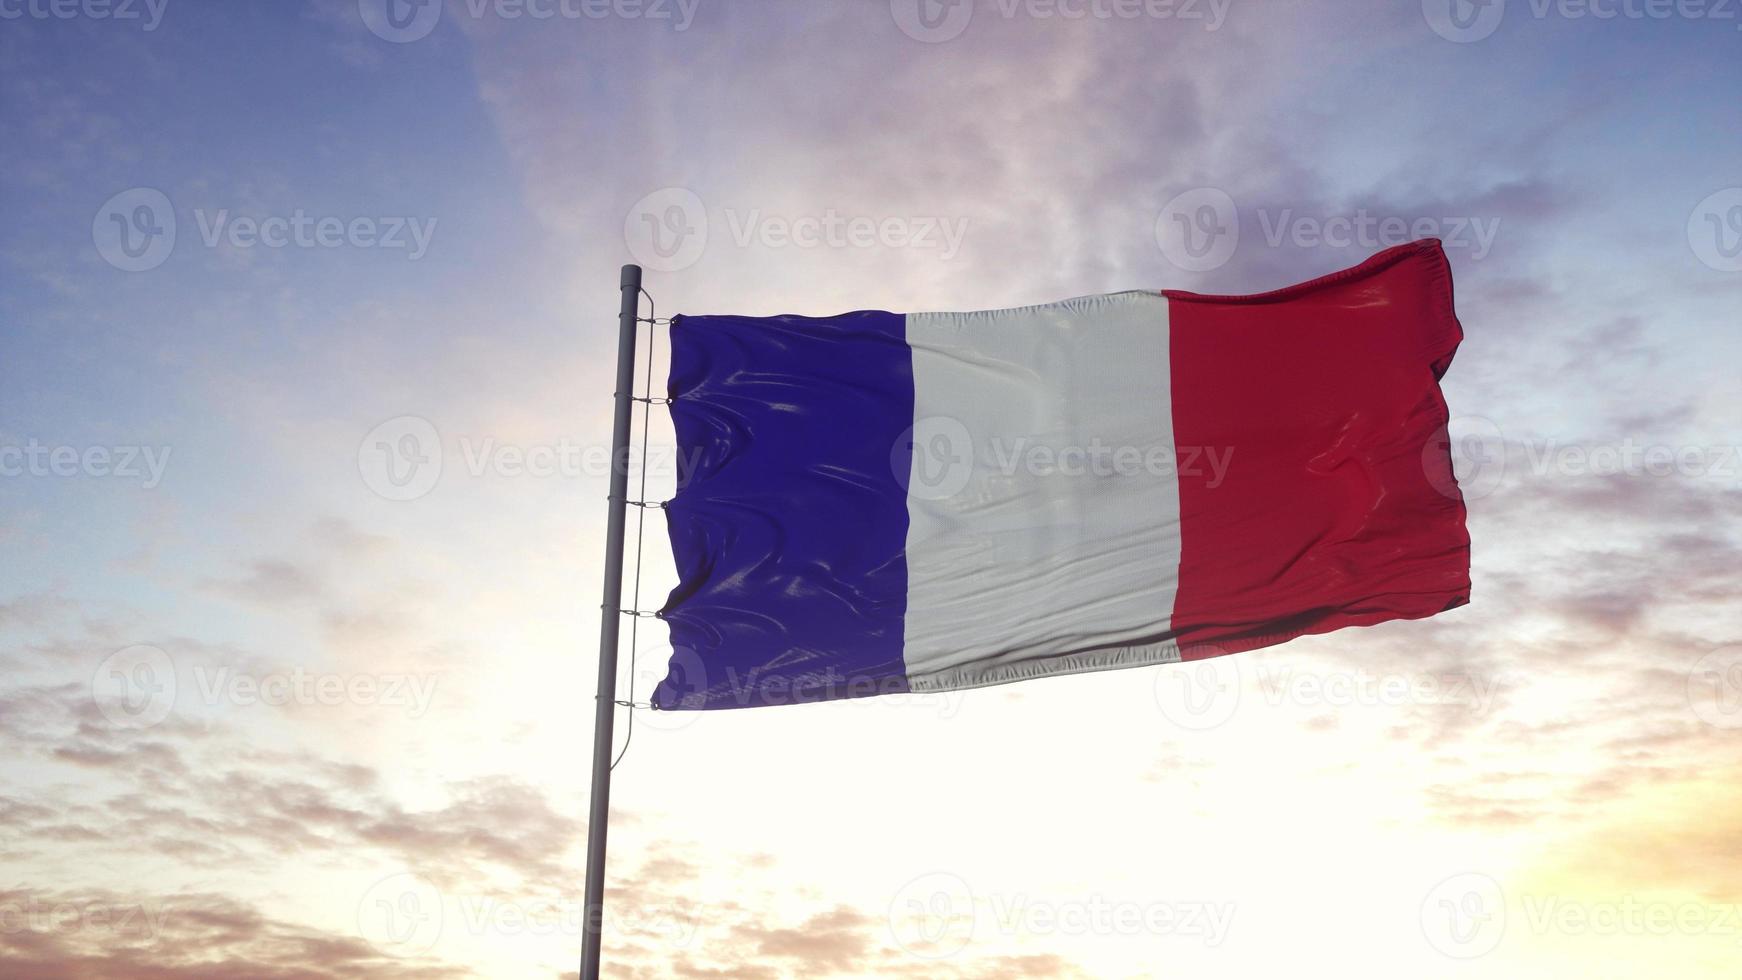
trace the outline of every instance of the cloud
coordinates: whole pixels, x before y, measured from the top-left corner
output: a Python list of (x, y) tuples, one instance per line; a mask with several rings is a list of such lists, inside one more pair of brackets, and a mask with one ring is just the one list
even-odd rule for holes
[(876, 921), (852, 908), (838, 907), (814, 916), (795, 927), (751, 930), (742, 935), (761, 955), (792, 959), (809, 969), (847, 971), (863, 960), (871, 946), (866, 934)]
[(269, 980), (401, 980), (473, 976), (468, 970), (429, 959), (398, 959), (385, 956), (361, 940), (271, 918), (253, 906), (221, 894), (160, 894), (91, 890), (75, 891), (14, 888), (0, 891), (0, 973), (15, 980), (217, 980), (239, 976)]
[(394, 542), (389, 537), (365, 532), (349, 521), (341, 517), (325, 516), (316, 520), (310, 528), (309, 537), (319, 547), (339, 557), (352, 558), (379, 554), (391, 548)]
[(324, 593), (323, 583), (312, 571), (292, 561), (280, 559), (261, 559), (250, 562), (245, 573), (235, 578), (209, 580), (205, 583), (207, 588), (230, 597), (265, 605), (300, 605), (319, 597)]
[[(84, 826), (120, 855), (146, 844), (206, 866), (272, 866), (287, 852), (329, 857), (368, 851), (438, 881), (477, 879), (490, 869), (505, 870), (516, 880), (550, 884), (567, 880), (569, 850), (582, 838), (583, 822), (557, 809), (542, 792), (505, 777), (462, 780), (448, 784), (446, 803), (421, 809), (407, 808), (388, 793), (375, 769), (356, 763), (337, 763), (298, 753), (272, 752), (251, 748), (238, 730), (193, 722), (173, 715), (148, 730), (130, 731), (109, 725), (86, 687), (73, 684), (0, 694), (0, 735), (16, 754), (27, 751), (102, 778), (109, 792), (102, 802), (79, 813)], [(38, 832), (64, 832), (69, 811), (49, 798), (8, 797), (21, 841)]]
[(57, 593), (48, 591), (38, 591), (17, 596), (0, 602), (0, 628), (19, 626), (33, 627), (45, 624), (77, 609), (77, 604)]

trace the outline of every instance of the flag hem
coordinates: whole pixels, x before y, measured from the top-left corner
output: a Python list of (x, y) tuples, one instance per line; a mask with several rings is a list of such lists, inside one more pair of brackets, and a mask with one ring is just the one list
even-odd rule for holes
[(1169, 639), (1146, 644), (1104, 648), (1042, 659), (1003, 664), (965, 664), (941, 670), (908, 677), (909, 690), (914, 693), (939, 692), (980, 688), (1051, 676), (1088, 673), (1180, 662), (1182, 658), (1175, 640)]

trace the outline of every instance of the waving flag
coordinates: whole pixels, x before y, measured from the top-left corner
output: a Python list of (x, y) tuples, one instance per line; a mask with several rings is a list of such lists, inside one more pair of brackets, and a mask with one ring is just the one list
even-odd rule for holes
[(712, 709), (975, 687), (1036, 677), (1200, 658), (1275, 644), (1306, 634), (1432, 615), (1469, 601), (1469, 541), (1446, 441), (1447, 410), (1438, 385), (1461, 339), (1448, 264), (1437, 240), (1383, 251), (1356, 268), (1275, 292), (1245, 297), (1132, 291), (991, 312), (906, 314), (866, 311), (827, 317), (682, 316), (672, 321), (671, 409), (684, 470), (667, 514), (679, 581), (663, 611), (676, 653), (652, 700), (659, 709)]

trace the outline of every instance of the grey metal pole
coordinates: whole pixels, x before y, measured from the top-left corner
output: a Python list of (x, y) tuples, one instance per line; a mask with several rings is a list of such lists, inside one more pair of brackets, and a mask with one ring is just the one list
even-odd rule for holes
[(600, 975), (600, 953), (606, 846), (609, 812), (610, 771), (614, 721), (619, 628), (621, 617), (622, 572), (627, 508), (629, 439), (631, 425), (637, 324), (642, 268), (634, 264), (622, 266), (620, 277), (619, 339), (612, 440), (611, 469), (599, 657), (585, 887), (583, 950), (580, 971), (580, 980), (596, 980)]

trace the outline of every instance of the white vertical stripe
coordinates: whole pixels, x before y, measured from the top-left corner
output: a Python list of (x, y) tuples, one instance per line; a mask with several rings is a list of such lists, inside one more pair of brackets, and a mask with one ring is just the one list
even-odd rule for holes
[(1036, 676), (1176, 660), (1178, 651), (1164, 635), (1170, 627), (1179, 565), (1179, 498), (1173, 453), (1167, 299), (1156, 293), (1125, 292), (999, 312), (908, 314), (905, 330), (914, 360), (915, 420), (906, 551), (908, 583), (904, 657), (915, 691), (971, 687)]

